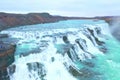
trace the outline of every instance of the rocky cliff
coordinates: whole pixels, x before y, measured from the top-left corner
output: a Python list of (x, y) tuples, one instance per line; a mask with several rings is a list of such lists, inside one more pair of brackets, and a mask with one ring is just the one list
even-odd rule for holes
[(9, 77), (7, 71), (7, 67), (13, 63), (14, 61), (14, 54), (16, 46), (14, 45), (2, 43), (0, 45), (0, 80), (9, 80)]
[(10, 43), (3, 41), (1, 40), (5, 38), (6, 39), (10, 37), (6, 34), (0, 34), (0, 80), (9, 80), (8, 72), (7, 71), (7, 67), (13, 63), (14, 61), (14, 54), (16, 47), (17, 46)]

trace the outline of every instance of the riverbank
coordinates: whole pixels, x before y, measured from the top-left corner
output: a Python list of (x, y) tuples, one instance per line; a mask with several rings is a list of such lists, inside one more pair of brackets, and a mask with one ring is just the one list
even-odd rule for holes
[(87, 19), (91, 19), (95, 21), (101, 20), (105, 20), (107, 23), (111, 25), (113, 23), (113, 19), (120, 18), (119, 16), (107, 16), (93, 17), (74, 17), (62, 16), (58, 16), (52, 15), (48, 13), (34, 13), (22, 14), (8, 13), (1, 12), (0, 15), (0, 31), (3, 30), (10, 28), (22, 26), (29, 25), (39, 24), (50, 23), (56, 22), (64, 20), (77, 19), (82, 19), (80, 20)]
[(9, 80), (8, 72), (7, 71), (7, 67), (13, 63), (14, 61), (14, 53), (16, 49), (16, 45), (11, 43), (6, 43), (8, 42), (1, 41), (1, 39), (6, 38), (8, 38), (8, 35), (6, 34), (0, 34), (0, 80)]

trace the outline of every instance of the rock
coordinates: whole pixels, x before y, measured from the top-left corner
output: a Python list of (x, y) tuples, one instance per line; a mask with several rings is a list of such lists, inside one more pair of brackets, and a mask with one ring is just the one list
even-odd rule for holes
[(36, 80), (38, 79), (45, 80), (46, 73), (46, 69), (45, 69), (44, 65), (38, 62), (33, 62), (31, 63), (27, 63), (28, 68), (29, 72), (30, 72), (29, 77), (32, 77), (37, 74), (39, 76), (34, 77), (36, 78)]
[(14, 63), (12, 66), (11, 64), (8, 68), (8, 72), (11, 76), (14, 72), (15, 74), (16, 66)]
[(96, 27), (95, 30), (98, 35), (101, 34), (101, 28), (100, 27)]
[(94, 75), (92, 71), (86, 68), (82, 68), (81, 70), (80, 68), (80, 72), (82, 72), (81, 76), (86, 78), (90, 77)]
[(0, 68), (0, 80), (10, 80), (8, 75), (6, 67), (3, 68), (3, 66), (1, 70)]
[[(93, 37), (98, 45), (100, 46), (98, 47), (101, 52), (106, 53), (107, 52), (107, 48), (104, 46), (105, 42), (101, 41), (94, 35), (94, 31), (91, 29), (87, 28), (87, 29)], [(100, 29), (96, 28), (97, 34), (100, 34)]]
[(81, 62), (81, 63), (89, 67), (93, 67), (92, 68), (96, 65), (91, 61), (85, 61)]
[(94, 31), (91, 29), (87, 28), (87, 29), (94, 38), (97, 44), (101, 46), (101, 45), (106, 44), (104, 42), (99, 40), (94, 34)]
[(98, 45), (103, 46), (101, 45), (105, 44), (105, 42), (98, 40), (99, 39), (95, 37), (95, 41), (96, 41)]
[(82, 33), (93, 43), (94, 47), (95, 45), (95, 44), (90, 34), (88, 34), (90, 33), (86, 31)]
[(14, 61), (14, 54), (16, 47), (15, 45), (6, 44), (2, 43), (3, 44), (0, 44), (1, 45), (0, 52), (0, 80), (9, 80), (9, 77), (7, 71), (7, 67), (13, 63)]
[(83, 74), (79, 71), (80, 70), (72, 66), (69, 66), (69, 71), (74, 77), (79, 78), (81, 78), (79, 77)]
[(84, 52), (84, 49), (82, 45), (81, 45), (79, 41), (80, 41), (80, 39), (76, 39), (75, 41)]
[(51, 57), (51, 61), (54, 62), (55, 60), (55, 58), (53, 57)]
[(0, 34), (0, 38), (8, 38), (9, 37), (8, 34)]
[(101, 75), (101, 74), (92, 70), (88, 68), (84, 67), (80, 69), (77, 69), (77, 68), (73, 66), (69, 66), (69, 70), (68, 71), (75, 77), (79, 80), (90, 80), (88, 79), (93, 80), (95, 80), (92, 78), (97, 77), (100, 75)]
[(80, 75), (80, 79), (83, 80), (90, 80), (88, 79), (92, 80), (95, 80), (94, 77), (101, 75), (101, 74), (92, 70), (88, 68), (83, 67), (83, 68), (79, 70), (82, 74)]
[[(2, 66), (9, 66), (14, 61), (14, 52), (15, 52), (15, 48), (17, 47), (15, 45), (10, 45), (10, 44), (2, 44), (3, 45), (0, 51), (0, 58), (1, 60), (0, 60), (0, 63), (1, 63), (0, 65), (1, 68)], [(2, 63), (4, 63), (2, 64)], [(5, 64), (3, 65), (3, 64)], [(6, 62), (6, 63), (5, 63)]]
[(104, 46), (103, 46), (99, 48), (100, 51), (104, 53), (108, 52), (107, 51), (107, 48)]
[(68, 36), (63, 36), (63, 40), (66, 44), (70, 43), (67, 37)]
[(74, 61), (69, 50), (67, 52), (68, 57), (73, 61)]

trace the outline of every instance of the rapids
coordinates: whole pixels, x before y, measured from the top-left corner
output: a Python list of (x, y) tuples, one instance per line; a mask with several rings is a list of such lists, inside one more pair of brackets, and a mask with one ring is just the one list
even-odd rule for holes
[(119, 72), (120, 66), (120, 52), (119, 48), (120, 48), (119, 42), (111, 35), (108, 24), (101, 20), (100, 21), (84, 20), (69, 20), (65, 21), (59, 21), (61, 22), (43, 24), (33, 25), (24, 26), (13, 28), (6, 30), (5, 30), (0, 33), (7, 33), (12, 38), (16, 38), (20, 40), (16, 42), (17, 46), (17, 49), (15, 53), (15, 61), (12, 65), (8, 67), (8, 71), (10, 78), (10, 80), (119, 80), (120, 76), (120, 70)]

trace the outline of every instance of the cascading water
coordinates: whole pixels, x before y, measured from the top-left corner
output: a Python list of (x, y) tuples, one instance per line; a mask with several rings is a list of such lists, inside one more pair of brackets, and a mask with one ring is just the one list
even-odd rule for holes
[[(8, 71), (10, 78), (10, 80), (117, 80), (108, 77), (112, 74), (101, 72), (106, 70), (102, 69), (104, 68), (106, 69), (106, 63), (108, 65), (107, 66), (113, 64), (112, 59), (107, 53), (109, 53), (109, 47), (107, 47), (108, 43), (109, 43), (109, 39), (113, 38), (110, 33), (109, 30), (108, 26), (104, 21), (100, 21), (96, 22), (87, 20), (86, 21), (90, 23), (88, 24), (83, 20), (71, 20), (69, 21), (63, 21), (56, 23), (43, 24), (30, 26), (24, 26), (19, 28), (15, 28), (3, 31), (0, 33), (7, 33), (12, 37), (17, 38), (20, 40), (15, 44), (17, 44), (17, 48), (15, 57), (15, 61), (12, 65), (8, 67)], [(107, 54), (111, 59), (111, 60), (107, 59), (106, 56)], [(120, 65), (117, 66), (120, 67)], [(103, 62), (100, 61), (102, 60)]]

